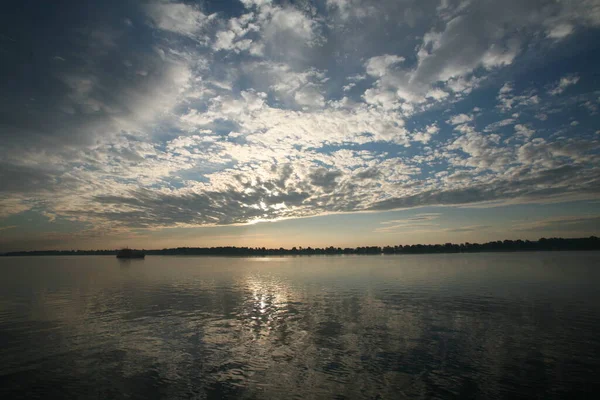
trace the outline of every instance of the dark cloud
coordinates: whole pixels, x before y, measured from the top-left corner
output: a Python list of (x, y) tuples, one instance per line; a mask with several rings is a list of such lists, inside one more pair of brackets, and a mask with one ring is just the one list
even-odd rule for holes
[[(522, 180), (493, 180), (484, 184), (476, 184), (465, 187), (446, 190), (430, 189), (416, 194), (374, 202), (370, 187), (362, 188), (348, 181), (337, 182), (342, 173), (326, 174), (324, 170), (319, 170), (309, 176), (310, 182), (290, 183), (284, 189), (278, 181), (263, 180), (245, 184), (248, 190), (242, 191), (233, 187), (227, 190), (198, 193), (177, 193), (169, 194), (143, 189), (131, 191), (127, 196), (96, 196), (93, 200), (111, 211), (93, 212), (76, 212), (132, 227), (172, 226), (180, 224), (195, 225), (214, 224), (221, 225), (245, 223), (258, 219), (274, 219), (284, 217), (301, 217), (326, 212), (379, 211), (436, 205), (462, 205), (519, 199), (523, 201), (546, 201), (563, 196), (594, 196), (600, 193), (600, 180), (595, 169), (589, 170), (571, 166), (566, 166), (556, 169), (524, 174)], [(405, 220), (406, 224), (437, 219), (438, 214), (420, 214)], [(315, 196), (315, 190), (301, 190), (311, 186), (325, 191)], [(294, 174), (285, 167), (284, 174)]]
[(8, 164), (0, 162), (0, 193), (8, 194), (21, 193), (29, 193), (39, 191), (47, 190), (56, 184), (57, 180), (56, 174), (52, 171), (29, 166)]
[(311, 184), (315, 186), (319, 187), (328, 192), (334, 190), (337, 184), (337, 180), (343, 175), (341, 171), (330, 171), (324, 168), (320, 168), (311, 172), (309, 176)]
[(138, 227), (145, 228), (157, 226), (171, 226), (179, 224), (200, 225), (222, 225), (244, 223), (260, 218), (268, 219), (293, 215), (288, 210), (271, 207), (280, 204), (285, 203), (288, 208), (301, 205), (310, 195), (306, 193), (294, 191), (273, 195), (263, 186), (257, 186), (251, 193), (246, 193), (233, 189), (220, 192), (193, 193), (181, 195), (172, 195), (145, 190), (139, 190), (131, 191), (128, 196), (96, 196), (93, 201), (116, 208), (112, 212), (83, 212), (82, 214), (112, 221), (130, 227)]
[[(583, 168), (567, 166), (553, 170), (543, 171), (537, 174), (533, 174), (522, 180), (504, 180), (500, 179), (484, 184), (476, 184), (467, 187), (447, 190), (439, 189), (429, 190), (413, 195), (388, 199), (374, 203), (368, 210), (380, 210), (378, 211), (433, 205), (457, 205), (515, 199), (546, 201), (561, 195), (585, 195), (590, 196), (600, 193), (600, 178), (595, 174), (599, 173), (597, 168), (588, 169), (583, 173)], [(585, 185), (576, 184), (585, 180)]]
[(15, 37), (15, 42), (5, 49), (4, 59), (11, 61), (0, 64), (0, 74), (5, 78), (0, 81), (0, 138), (4, 143), (4, 149), (22, 151), (34, 148), (47, 150), (66, 146), (93, 145), (98, 139), (107, 138), (122, 130), (135, 129), (136, 123), (149, 120), (156, 104), (149, 100), (171, 93), (170, 87), (177, 79), (174, 65), (158, 52), (150, 31), (141, 24), (136, 24), (135, 29), (124, 22), (124, 15), (141, 18), (139, 9), (131, 2), (110, 1), (104, 2), (86, 0), (44, 3), (27, 1), (8, 7), (2, 18), (3, 33)]
[(372, 167), (358, 173), (353, 176), (355, 180), (361, 180), (376, 179), (380, 177), (381, 177), (381, 172), (376, 168)]

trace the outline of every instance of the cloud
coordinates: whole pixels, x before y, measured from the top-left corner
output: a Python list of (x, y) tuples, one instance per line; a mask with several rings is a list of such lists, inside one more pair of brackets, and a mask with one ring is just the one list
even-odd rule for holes
[(319, 47), (323, 39), (320, 33), (319, 24), (308, 14), (295, 7), (289, 6), (280, 6), (268, 1), (242, 1), (247, 12), (241, 16), (229, 19), (227, 29), (217, 33), (217, 37), (213, 46), (214, 50), (232, 50), (236, 52), (247, 51), (253, 56), (262, 57), (283, 62), (290, 62), (296, 64), (303, 64), (313, 48)]
[(535, 131), (522, 124), (518, 124), (514, 126), (515, 130), (515, 134), (518, 136), (522, 136), (528, 138), (535, 134)]
[[(427, 97), (438, 101), (448, 97), (448, 92), (434, 85), (441, 84), (456, 94), (470, 91), (478, 80), (473, 75), (475, 70), (482, 68), (487, 71), (510, 65), (520, 52), (521, 42), (512, 29), (518, 29), (531, 23), (522, 13), (529, 11), (519, 3), (511, 2), (509, 6), (498, 7), (492, 3), (482, 3), (478, 2), (454, 10), (455, 14), (450, 20), (446, 21), (444, 29), (427, 31), (422, 37), (422, 42), (418, 49), (416, 65), (398, 66), (398, 62), (406, 59), (400, 55), (389, 55), (372, 57), (366, 65), (367, 73), (378, 78), (377, 87), (365, 93), (365, 99), (374, 104), (380, 104), (389, 108), (395, 107), (394, 96), (407, 102), (422, 103)], [(483, 14), (487, 24), (479, 24)]]
[(403, 219), (399, 219), (381, 222), (381, 224), (387, 225), (391, 225), (410, 224), (416, 221), (429, 221), (438, 219), (443, 214), (439, 213), (421, 213), (414, 216), (415, 217), (410, 217)]
[(590, 101), (587, 101), (582, 104), (581, 105), (581, 106), (586, 108), (589, 112), (592, 115), (596, 115), (598, 111), (598, 106)]
[(422, 214), (417, 214), (413, 217), (409, 217), (404, 219), (399, 219), (381, 222), (381, 224), (386, 226), (375, 228), (374, 233), (394, 233), (400, 231), (413, 231), (417, 230), (421, 232), (422, 228), (430, 229), (434, 228), (438, 230), (439, 224), (428, 222), (437, 220), (442, 215), (439, 213), (420, 213)]
[(311, 95), (318, 99), (317, 103), (322, 106), (324, 99), (322, 91), (322, 87), (326, 80), (326, 76), (323, 72), (313, 68), (302, 70), (296, 70), (286, 63), (278, 63), (262, 61), (243, 64), (243, 71), (245, 75), (253, 84), (254, 88), (272, 94), (279, 101), (291, 106), (296, 105), (309, 105), (314, 102), (310, 97)]
[[(126, 33), (107, 30), (102, 36), (110, 37), (110, 43), (97, 42), (95, 47), (88, 47), (88, 41), (98, 38), (98, 31), (84, 31), (72, 36), (69, 50), (78, 54), (69, 64), (61, 63), (49, 70), (46, 65), (32, 64), (31, 72), (45, 76), (46, 84), (37, 92), (33, 107), (24, 107), (18, 102), (8, 102), (4, 109), (5, 115), (3, 119), (6, 128), (0, 131), (9, 159), (13, 149), (18, 148), (20, 152), (33, 153), (38, 150), (47, 154), (78, 148), (92, 147), (99, 141), (109, 141), (123, 131), (138, 132), (146, 125), (170, 110), (185, 89), (191, 75), (189, 65), (184, 60), (164, 56), (151, 47), (137, 47), (135, 52), (130, 52), (125, 43), (129, 40)], [(135, 70), (124, 67), (122, 63), (112, 61), (126, 58), (136, 66)], [(145, 71), (143, 77), (134, 71)], [(70, 159), (62, 153), (62, 161)], [(34, 42), (33, 46), (42, 46)]]
[(50, 168), (43, 169), (32, 166), (20, 164), (4, 163), (0, 162), (0, 180), (2, 184), (0, 188), (0, 193), (8, 194), (17, 192), (22, 193), (32, 192), (41, 190), (50, 190), (56, 185), (56, 175), (58, 171), (54, 171)]
[(438, 134), (439, 130), (438, 126), (434, 124), (427, 126), (424, 132), (418, 132), (412, 136), (412, 140), (426, 144), (432, 139), (433, 135)]
[(484, 130), (486, 132), (492, 132), (498, 129), (499, 128), (510, 125), (515, 124), (516, 120), (515, 118), (508, 118), (503, 120), (495, 122), (486, 126)]
[(168, 2), (151, 2), (146, 7), (146, 13), (156, 27), (163, 30), (195, 38), (203, 29), (216, 15), (205, 15), (198, 7), (182, 3)]
[[(32, 52), (14, 51), (14, 41), (2, 42), (11, 57), (0, 68), (6, 78), (0, 85), (4, 96), (0, 137), (0, 216), (4, 217), (27, 211), (90, 228), (95, 232), (237, 224), (332, 213), (398, 209), (428, 205), (467, 206), (504, 202), (543, 202), (594, 197), (598, 192), (598, 136), (585, 132), (587, 113), (577, 114), (578, 129), (568, 129), (574, 107), (595, 112), (598, 95), (594, 86), (584, 98), (557, 98), (580, 79), (562, 68), (556, 77), (536, 76), (534, 82), (524, 80), (532, 59), (555, 65), (530, 49), (551, 47), (560, 55), (565, 41), (556, 40), (598, 26), (597, 7), (591, 2), (474, 2), (329, 0), (320, 8), (311, 3), (245, 0), (225, 11), (210, 15), (203, 8), (183, 2), (111, 3), (113, 7), (79, 1), (70, 12), (59, 12), (46, 29), (66, 33), (58, 39), (41, 34), (29, 25), (23, 27), (39, 34), (23, 35), (23, 46)], [(420, 215), (417, 220), (393, 222), (394, 229), (424, 228), (438, 217)], [(23, 25), (33, 17), (23, 8)], [(545, 125), (535, 115), (553, 119)]]
[[(500, 25), (507, 17), (506, 12), (501, 11), (495, 15), (494, 19), (488, 20), (489, 26), (484, 27), (474, 23), (474, 18), (478, 18), (479, 7), (475, 6), (472, 13), (458, 16), (448, 22), (444, 31), (439, 33), (431, 32), (435, 39), (431, 41), (426, 41), (420, 51), (420, 61), (413, 78), (417, 82), (431, 83), (467, 75), (479, 66), (489, 69), (509, 64), (513, 61), (520, 49), (520, 43), (515, 37), (504, 43), (495, 39), (503, 35)], [(482, 28), (474, 32), (473, 27)], [(431, 50), (426, 49), (431, 44)]]
[(574, 27), (570, 24), (560, 24), (548, 30), (547, 35), (550, 38), (559, 40), (564, 38), (572, 34), (574, 30)]
[(387, 54), (385, 55), (373, 57), (367, 61), (365, 66), (366, 70), (366, 73), (372, 76), (380, 78), (385, 76), (388, 74), (390, 67), (396, 64), (401, 63), (406, 59), (403, 57), (393, 55)]
[[(490, 202), (510, 203), (511, 199), (521, 198), (521, 201), (548, 201), (555, 197), (559, 198), (565, 194), (565, 190), (569, 185), (568, 179), (577, 177), (574, 173), (576, 169), (569, 171), (563, 169), (537, 174), (528, 179), (523, 179), (519, 181), (511, 180), (496, 180), (484, 185), (480, 184), (471, 185), (465, 188), (447, 189), (438, 189), (426, 191), (420, 193), (388, 199), (377, 202), (370, 206), (368, 210), (377, 211), (411, 208), (420, 206), (437, 205), (463, 205)], [(598, 191), (600, 182), (596, 181), (581, 194), (587, 194), (587, 198), (593, 197)], [(542, 183), (553, 184), (552, 188), (544, 187)]]
[(499, 108), (505, 112), (514, 112), (513, 109), (523, 107), (532, 107), (537, 106), (540, 102), (540, 97), (536, 94), (536, 90), (532, 89), (520, 95), (514, 94), (514, 89), (511, 83), (505, 83), (500, 89), (497, 98), (499, 102)]
[[(435, 88), (427, 92), (426, 96), (427, 98), (431, 98), (438, 101), (442, 100), (448, 97), (449, 93), (445, 91), (438, 88)], [(458, 90), (453, 90), (456, 91), (460, 91)]]
[(454, 125), (458, 125), (473, 121), (473, 117), (469, 115), (463, 114), (459, 114), (451, 117), (447, 122), (449, 124)]
[(578, 83), (580, 78), (576, 75), (567, 75), (569, 76), (562, 77), (558, 83), (552, 88), (547, 92), (552, 95), (557, 95), (561, 94), (570, 86), (572, 86)]
[(597, 230), (598, 223), (600, 222), (600, 216), (594, 215), (588, 215), (584, 216), (562, 216), (540, 219), (530, 222), (520, 222), (513, 225), (512, 229), (515, 231), (520, 231), (524, 232), (529, 231), (585, 231), (595, 233)]
[(513, 160), (511, 151), (507, 148), (499, 145), (500, 138), (497, 134), (484, 135), (476, 131), (471, 127), (465, 125), (461, 125), (463, 134), (446, 147), (449, 150), (459, 150), (469, 155), (468, 159), (451, 159), (451, 163), (462, 166), (466, 166), (479, 169), (488, 169), (500, 171), (506, 168)]
[(376, 14), (377, 10), (375, 5), (365, 4), (366, 2), (359, 0), (326, 0), (327, 5), (331, 11), (335, 11), (340, 18), (345, 21), (351, 18), (362, 19), (369, 15)]
[(457, 228), (452, 228), (444, 229), (445, 232), (454, 233), (458, 233), (479, 232), (491, 228), (491, 226), (487, 225), (473, 225), (469, 226), (465, 226)]
[(308, 84), (301, 89), (295, 92), (294, 99), (298, 105), (303, 106), (314, 107), (312, 108), (322, 107), (325, 105), (325, 101), (324, 97), (321, 93), (318, 86)]
[(319, 168), (310, 173), (309, 177), (312, 185), (322, 188), (325, 191), (332, 191), (337, 184), (336, 180), (343, 174), (339, 171), (329, 171), (323, 168)]
[(265, 45), (257, 41), (258, 38), (257, 33), (260, 28), (253, 13), (246, 13), (239, 17), (230, 18), (225, 29), (217, 32), (212, 48), (216, 51), (224, 50), (233, 51), (236, 53), (247, 51), (251, 54), (257, 56), (261, 56)]
[(28, 198), (22, 195), (18, 194), (14, 194), (7, 198), (0, 198), (0, 218), (4, 218), (13, 215), (18, 214), (25, 211), (30, 210), (32, 206), (29, 204)]
[(403, 224), (381, 227), (377, 228), (372, 232), (377, 233), (395, 233), (401, 231), (407, 231), (411, 232), (427, 230), (428, 231), (433, 229), (437, 229), (438, 224), (425, 223), (417, 223), (413, 224)]

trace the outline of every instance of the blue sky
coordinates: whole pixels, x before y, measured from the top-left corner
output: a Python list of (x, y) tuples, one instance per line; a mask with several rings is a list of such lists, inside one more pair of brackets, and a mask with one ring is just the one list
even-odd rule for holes
[(598, 234), (600, 223), (600, 125), (600, 84), (598, 80), (600, 3), (594, 0), (556, 1), (349, 0), (237, 1), (128, 1), (16, 2), (2, 6), (0, 30), (0, 141), (0, 249), (198, 246), (209, 245), (304, 246), (456, 242)]

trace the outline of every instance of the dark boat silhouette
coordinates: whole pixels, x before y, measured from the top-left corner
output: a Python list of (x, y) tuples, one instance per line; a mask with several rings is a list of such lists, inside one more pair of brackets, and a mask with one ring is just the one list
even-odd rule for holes
[(127, 248), (123, 248), (125, 249), (118, 250), (116, 256), (118, 258), (144, 258), (145, 256), (144, 252)]

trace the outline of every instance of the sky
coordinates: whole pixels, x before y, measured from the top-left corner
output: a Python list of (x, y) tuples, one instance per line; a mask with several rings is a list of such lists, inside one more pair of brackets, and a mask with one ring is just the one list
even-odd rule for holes
[(600, 232), (600, 0), (513, 0), (288, 0), (174, 1), (86, 0), (51, 2), (21, 0), (0, 7), (0, 251), (44, 249), (160, 248), (182, 246), (344, 246), (433, 243), (590, 236)]

